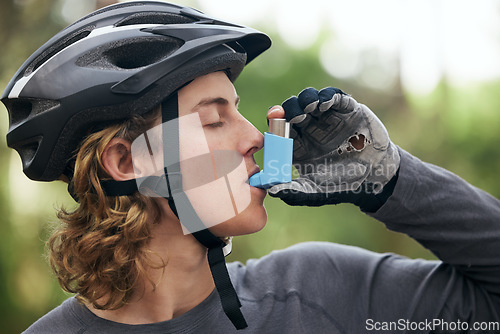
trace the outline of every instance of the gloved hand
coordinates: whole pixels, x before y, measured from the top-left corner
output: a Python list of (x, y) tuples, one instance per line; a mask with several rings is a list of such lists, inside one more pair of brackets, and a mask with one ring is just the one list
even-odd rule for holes
[(337, 88), (327, 87), (318, 92), (315, 88), (307, 88), (296, 97), (291, 97), (282, 104), (287, 121), (291, 124), (290, 137), (294, 139), (294, 165), (299, 173), (299, 177), (290, 183), (279, 184), (269, 188), (269, 194), (274, 197), (278, 197), (290, 205), (299, 205), (316, 206), (346, 202), (354, 203), (364, 211), (374, 212), (387, 200), (395, 186), (400, 159), (396, 146), (391, 142), (384, 126), (371, 110)]

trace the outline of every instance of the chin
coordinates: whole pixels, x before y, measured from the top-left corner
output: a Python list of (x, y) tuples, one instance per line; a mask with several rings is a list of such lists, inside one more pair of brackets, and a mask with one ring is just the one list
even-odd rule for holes
[(211, 227), (210, 230), (213, 234), (219, 237), (236, 236), (245, 235), (255, 233), (263, 229), (267, 222), (267, 213), (263, 204), (259, 205), (251, 205), (238, 215), (222, 223)]

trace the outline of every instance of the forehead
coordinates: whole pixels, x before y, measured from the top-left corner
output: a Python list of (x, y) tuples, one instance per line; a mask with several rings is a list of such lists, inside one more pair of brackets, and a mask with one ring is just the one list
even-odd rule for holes
[(220, 98), (224, 98), (230, 101), (236, 100), (237, 96), (236, 91), (232, 83), (224, 72), (215, 72), (204, 76), (199, 77), (181, 89), (180, 89), (178, 94), (179, 98), (179, 115), (184, 115), (188, 113), (199, 104), (202, 100)]

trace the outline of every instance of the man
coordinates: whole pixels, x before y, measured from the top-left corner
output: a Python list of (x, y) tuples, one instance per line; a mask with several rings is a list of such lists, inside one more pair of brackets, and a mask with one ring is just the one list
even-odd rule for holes
[(247, 180), (259, 170), (252, 155), (263, 148), (263, 137), (237, 110), (239, 99), (232, 83), (246, 64), (271, 46), (269, 38), (258, 31), (214, 19), (192, 9), (164, 3), (147, 1), (118, 4), (93, 13), (60, 32), (31, 56), (6, 87), (2, 100), (9, 110), (10, 122), (8, 144), (22, 156), (24, 172), (35, 181), (65, 180), (79, 205), (74, 211), (60, 211), (61, 228), (49, 240), (51, 264), (63, 288), (77, 294), (33, 324), (26, 333), (72, 333), (171, 332), (228, 333), (241, 330), (253, 333), (358, 333), (368, 331), (446, 331), (482, 329), (484, 322), (499, 322), (500, 308), (499, 222), (500, 202), (448, 172), (420, 161), (393, 144), (379, 119), (366, 107), (338, 89), (329, 87), (319, 91), (309, 88), (268, 111), (268, 118), (284, 118), (290, 122), (299, 179), (271, 187), (268, 192), (289, 204), (316, 206), (349, 202), (386, 224), (388, 228), (409, 234), (435, 253), (443, 262), (406, 259), (396, 255), (371, 253), (357, 248), (326, 243), (305, 243), (243, 264), (223, 262), (232, 236), (257, 232), (264, 227), (267, 218), (263, 203), (266, 191), (249, 185)]

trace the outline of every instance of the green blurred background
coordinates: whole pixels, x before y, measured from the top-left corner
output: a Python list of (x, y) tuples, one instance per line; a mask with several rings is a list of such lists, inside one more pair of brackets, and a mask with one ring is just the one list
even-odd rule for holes
[[(198, 8), (212, 15), (256, 27), (270, 34), (274, 42), (273, 48), (249, 66), (235, 84), (241, 98), (240, 111), (263, 132), (266, 128), (265, 114), (269, 106), (277, 104), (308, 86), (319, 88), (332, 85), (341, 88), (372, 109), (386, 125), (393, 141), (406, 150), (424, 160), (445, 167), (495, 196), (500, 197), (500, 181), (496, 174), (500, 166), (500, 111), (500, 1), (477, 1), (473, 6), (465, 1), (406, 1), (384, 0), (328, 1), (312, 0), (307, 2), (258, 0), (243, 3), (226, 0), (176, 1)], [(34, 183), (22, 174), (20, 160), (15, 152), (6, 147), (5, 136), (9, 125), (6, 109), (0, 105), (0, 296), (0, 333), (17, 333), (68, 297), (59, 287), (47, 264), (44, 254), (44, 244), (55, 219), (55, 207), (75, 205), (62, 183)], [(265, 202), (270, 217), (266, 228), (258, 234), (236, 238), (230, 260), (244, 261), (302, 241), (321, 240), (355, 245), (379, 252), (395, 252), (411, 257), (433, 258), (432, 254), (407, 237), (389, 231), (380, 223), (364, 215), (351, 204), (316, 208), (288, 207), (278, 200), (269, 198)], [(50, 0), (1, 0), (0, 5), (0, 41), (3, 51), (0, 57), (0, 85), (2, 89), (28, 56), (64, 26), (95, 9), (114, 1)]]

